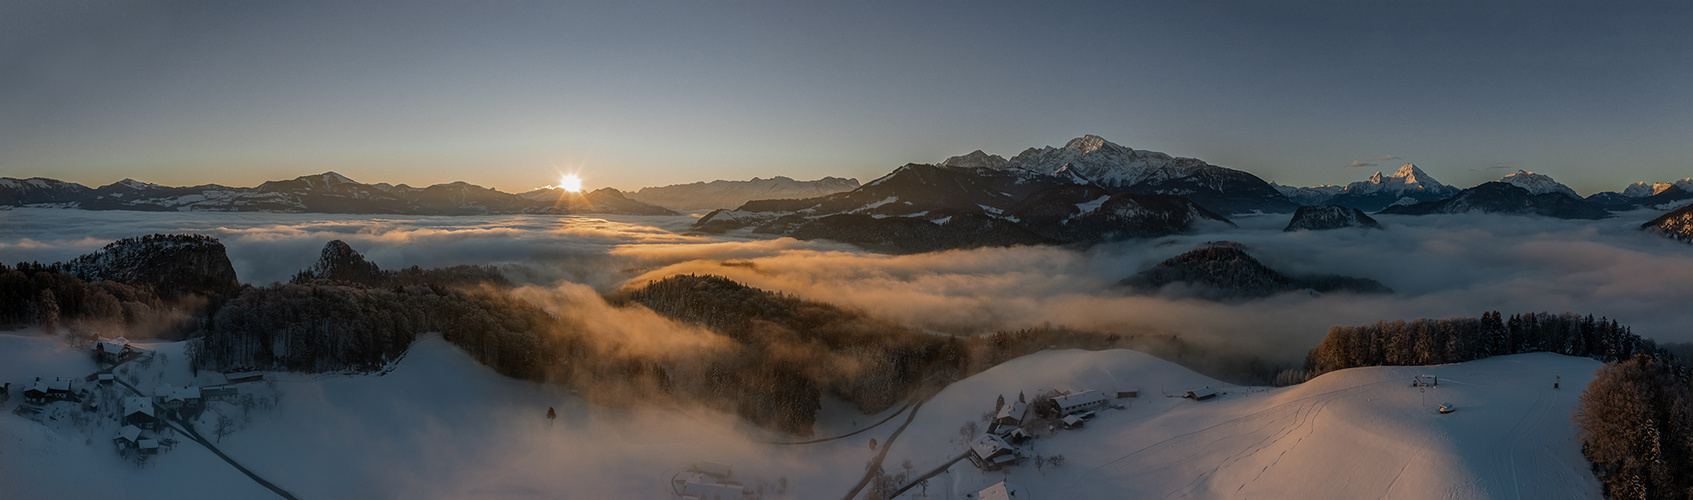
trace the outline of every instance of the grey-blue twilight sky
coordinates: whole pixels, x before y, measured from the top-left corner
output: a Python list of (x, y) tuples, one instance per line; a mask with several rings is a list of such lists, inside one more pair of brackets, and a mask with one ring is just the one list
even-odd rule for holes
[[(44, 176), (98, 185), (129, 177), (156, 183), (245, 185), (331, 170), (364, 182), (427, 184), (460, 180), (511, 191), (551, 184), (561, 171), (580, 171), (588, 185), (627, 188), (722, 178), (854, 176), (866, 181), (907, 162), (933, 162), (976, 149), (1007, 156), (1092, 132), (1129, 147), (1194, 157), (1287, 184), (1346, 183), (1411, 161), (1446, 183), (1468, 186), (1521, 169), (1547, 173), (1585, 193), (1620, 189), (1631, 181), (1693, 177), (1693, 3), (1359, 1), (1355, 2), (588, 2), (80, 2), (13, 0), (0, 3), (0, 176)], [(1376, 166), (1346, 167), (1389, 155)]]

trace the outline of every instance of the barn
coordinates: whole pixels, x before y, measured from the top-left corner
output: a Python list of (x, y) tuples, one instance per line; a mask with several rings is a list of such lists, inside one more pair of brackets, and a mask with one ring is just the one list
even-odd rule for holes
[(1220, 394), (1216, 389), (1208, 387), (1189, 390), (1183, 397), (1197, 401), (1201, 401), (1211, 399), (1216, 397)]
[(1085, 391), (1052, 398), (1052, 403), (1058, 413), (1064, 415), (1068, 415), (1102, 408), (1108, 405), (1108, 400), (1104, 394), (1094, 391)]

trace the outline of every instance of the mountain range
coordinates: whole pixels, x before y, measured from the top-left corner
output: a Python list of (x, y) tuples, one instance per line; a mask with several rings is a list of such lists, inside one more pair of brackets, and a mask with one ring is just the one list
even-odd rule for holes
[(782, 175), (767, 179), (755, 178), (745, 181), (720, 180), (654, 187), (646, 187), (624, 194), (630, 199), (653, 205), (679, 210), (707, 210), (738, 207), (749, 201), (757, 199), (794, 199), (818, 197), (859, 188), (860, 184), (856, 179), (831, 177), (810, 181), (798, 181)]
[(442, 215), (521, 214), (562, 214), (585, 213), (643, 215), (676, 215), (674, 211), (629, 199), (615, 189), (606, 188), (586, 193), (572, 193), (557, 189), (542, 189), (520, 194), (511, 194), (462, 182), (416, 188), (405, 185), (363, 184), (331, 171), (288, 180), (268, 181), (256, 187), (240, 188), (211, 184), (187, 187), (164, 186), (127, 179), (97, 188), (45, 178), (0, 178), (0, 205), (72, 208), (94, 210), (258, 212)]

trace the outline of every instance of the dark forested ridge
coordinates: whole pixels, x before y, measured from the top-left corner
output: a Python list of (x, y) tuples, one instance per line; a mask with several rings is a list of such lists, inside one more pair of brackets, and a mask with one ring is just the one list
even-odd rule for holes
[(1312, 377), (1334, 370), (1364, 366), (1441, 364), (1474, 360), (1490, 356), (1534, 352), (1549, 352), (1608, 361), (1628, 359), (1637, 354), (1665, 356), (1669, 353), (1650, 340), (1641, 338), (1614, 320), (1566, 313), (1561, 314), (1541, 313), (1514, 314), (1507, 319), (1495, 311), (1484, 313), (1481, 318), (1463, 317), (1436, 320), (1382, 321), (1365, 325), (1332, 327), (1318, 346), (1309, 351), (1305, 365), (1307, 375)]
[(1633, 499), (1684, 499), (1693, 497), (1693, 394), (1690, 390), (1688, 368), (1672, 357), (1657, 357), (1640, 354), (1626, 360), (1608, 363), (1600, 369), (1581, 397), (1574, 418), (1582, 444), (1582, 450), (1603, 485), (1605, 497)]

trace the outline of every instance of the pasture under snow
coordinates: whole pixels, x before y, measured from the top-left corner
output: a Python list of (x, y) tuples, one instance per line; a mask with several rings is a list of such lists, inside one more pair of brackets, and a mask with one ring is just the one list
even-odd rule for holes
[[(984, 474), (963, 460), (902, 498), (960, 498), (1006, 478), (1038, 498), (1598, 498), (1599, 488), (1580, 453), (1569, 414), (1599, 362), (1549, 354), (1514, 355), (1446, 366), (1349, 369), (1286, 389), (1228, 385), (1139, 352), (1064, 350), (1027, 355), (951, 385), (928, 401), (891, 448), (883, 466), (893, 474), (909, 459), (917, 476), (965, 451), (958, 429), (991, 409), (1001, 393), (1009, 400), (1062, 386), (1083, 390), (1138, 385), (1140, 397), (1112, 400), (1125, 408), (1103, 410), (1081, 430), (1059, 430), (1024, 446), (1026, 454), (1065, 455), (1069, 463), (1037, 469), (1032, 463)], [(856, 415), (847, 405), (826, 401), (816, 436), (834, 436), (893, 419), (852, 437), (807, 445), (768, 444), (791, 439), (750, 428), (728, 415), (692, 408), (608, 408), (584, 403), (563, 387), (505, 379), (473, 361), (456, 348), (431, 334), (387, 373), (362, 375), (271, 374), (282, 396), (276, 410), (252, 412), (252, 421), (217, 444), (227, 455), (301, 498), (671, 498), (670, 479), (698, 461), (731, 464), (735, 478), (767, 498), (840, 498), (857, 483), (873, 455), (869, 440), (883, 444), (906, 418), (898, 408), (876, 416)], [(204, 449), (187, 441), (142, 467), (118, 458), (106, 430), (86, 431), (66, 421), (38, 422), (9, 414), (22, 400), (19, 384), (39, 376), (81, 377), (96, 370), (88, 356), (41, 336), (0, 333), (0, 382), (13, 382), (13, 398), (0, 406), (0, 496), (11, 498), (176, 497), (261, 498), (272, 495)], [(139, 371), (140, 385), (210, 383), (215, 374), (190, 375), (180, 342), (145, 345), (170, 359)], [(1224, 395), (1202, 403), (1168, 396), (1207, 385)], [(1441, 377), (1426, 402), (1410, 380), (1422, 373)], [(1456, 405), (1457, 413), (1440, 415), (1433, 408), (1444, 401)], [(1563, 389), (1552, 389), (1553, 376), (1563, 375)], [(556, 422), (544, 418), (548, 406), (559, 413)]]

